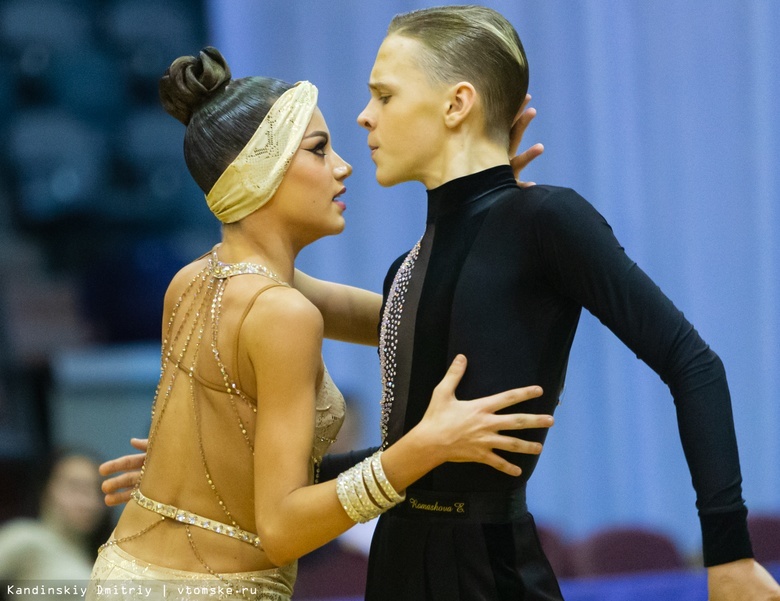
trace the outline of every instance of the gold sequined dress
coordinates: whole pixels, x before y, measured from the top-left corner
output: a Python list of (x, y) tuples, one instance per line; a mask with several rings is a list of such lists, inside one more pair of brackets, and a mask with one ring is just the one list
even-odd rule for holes
[[(267, 601), (286, 601), (291, 598), (298, 563), (264, 570), (233, 570), (230, 566), (258, 565), (264, 556), (261, 541), (255, 532), (253, 498), (253, 435), (258, 401), (243, 392), (240, 373), (244, 319), (260, 295), (284, 282), (270, 283), (268, 269), (252, 263), (220, 263), (215, 250), (179, 272), (170, 287), (162, 352), (161, 376), (153, 403), (149, 448), (141, 479), (112, 537), (101, 550), (94, 566), (87, 599), (122, 601), (141, 598), (170, 599), (253, 599)], [(312, 480), (316, 467), (339, 431), (345, 415), (345, 402), (323, 365), (323, 374), (316, 398), (316, 421), (312, 447), (310, 473)], [(150, 548), (165, 560), (148, 561)]]

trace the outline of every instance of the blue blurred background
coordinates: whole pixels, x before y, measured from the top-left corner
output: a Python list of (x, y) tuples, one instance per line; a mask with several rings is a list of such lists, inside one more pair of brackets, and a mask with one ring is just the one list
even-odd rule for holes
[[(219, 231), (180, 158), (183, 126), (163, 113), (155, 97), (156, 80), (172, 59), (211, 43), (223, 52), (237, 77), (257, 74), (314, 82), (338, 152), (355, 167), (347, 192), (347, 231), (304, 250), (299, 266), (313, 275), (379, 291), (387, 266), (418, 239), (424, 225), (425, 191), (418, 183), (383, 189), (376, 184), (363, 130), (354, 121), (368, 98), (366, 83), (376, 51), (393, 14), (439, 3), (422, 1), (211, 0), (202, 4), (180, 0), (1, 0), (0, 5), (0, 268), (2, 283), (0, 313), (0, 451), (5, 469), (0, 495), (7, 514), (24, 505), (15, 470), (53, 444), (88, 441), (107, 457), (126, 452), (128, 436), (145, 434), (158, 365), (161, 294), (175, 270), (219, 241)], [(530, 61), (532, 105), (539, 110), (522, 146), (542, 141), (547, 150), (523, 175), (526, 180), (573, 187), (606, 217), (629, 254), (677, 304), (724, 361), (730, 382), (748, 507), (756, 513), (780, 512), (780, 175), (780, 130), (775, 103), (780, 96), (780, 3), (769, 0), (624, 0), (497, 0), (480, 2), (503, 13), (517, 28)], [(643, 524), (670, 535), (686, 555), (696, 555), (700, 542), (692, 486), (680, 447), (671, 395), (658, 378), (595, 319), (585, 313), (573, 349), (565, 393), (528, 494), (535, 517), (575, 539), (614, 524)], [(359, 405), (362, 425), (358, 444), (378, 442), (379, 374), (375, 349), (327, 343), (324, 356), (335, 381)]]

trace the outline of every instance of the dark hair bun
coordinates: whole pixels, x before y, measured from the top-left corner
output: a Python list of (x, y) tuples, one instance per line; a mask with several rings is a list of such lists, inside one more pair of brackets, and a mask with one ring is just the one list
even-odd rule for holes
[(221, 53), (215, 47), (206, 47), (196, 56), (182, 56), (173, 61), (159, 82), (159, 92), (162, 105), (168, 113), (187, 126), (195, 111), (228, 84), (231, 79), (231, 71)]

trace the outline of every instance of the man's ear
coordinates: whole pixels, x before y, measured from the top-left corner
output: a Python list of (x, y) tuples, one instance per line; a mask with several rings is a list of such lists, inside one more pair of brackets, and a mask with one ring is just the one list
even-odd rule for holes
[(457, 127), (463, 123), (475, 108), (477, 101), (477, 93), (473, 85), (465, 80), (450, 87), (447, 97), (448, 104), (445, 116), (445, 123), (448, 127), (453, 128)]

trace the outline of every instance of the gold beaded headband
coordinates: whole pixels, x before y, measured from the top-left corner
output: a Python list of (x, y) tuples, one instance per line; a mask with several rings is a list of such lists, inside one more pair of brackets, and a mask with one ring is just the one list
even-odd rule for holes
[(205, 197), (210, 209), (222, 223), (233, 223), (256, 211), (270, 200), (278, 188), (295, 153), (298, 149), (317, 103), (318, 92), (316, 87), (308, 81), (302, 81), (286, 91), (277, 99), (250, 140), (234, 160), (225, 170)]

